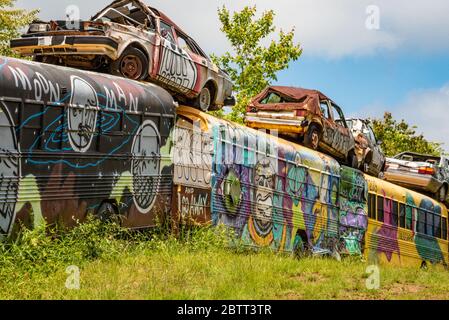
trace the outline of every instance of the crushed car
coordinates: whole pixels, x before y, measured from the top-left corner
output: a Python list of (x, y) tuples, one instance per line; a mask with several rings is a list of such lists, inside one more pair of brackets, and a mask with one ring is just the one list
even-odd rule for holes
[(369, 120), (361, 119), (346, 119), (346, 122), (354, 137), (356, 145), (356, 150), (359, 154), (358, 157), (364, 159), (364, 163), (361, 169), (366, 173), (376, 177), (383, 178), (383, 172), (385, 168), (386, 158), (381, 147), (382, 141), (378, 140), (377, 139)]
[(300, 88), (279, 86), (270, 86), (253, 98), (246, 110), (245, 122), (247, 126), (255, 129), (276, 130), (278, 135), (302, 144), (314, 150), (320, 150), (338, 159), (354, 168), (359, 168), (364, 163), (363, 152), (357, 152), (354, 138), (347, 124), (342, 110), (336, 103), (319, 91)]
[(449, 158), (445, 156), (441, 157), (410, 152), (403, 152), (392, 158), (386, 158), (385, 174), (384, 179), (390, 182), (421, 192), (429, 194), (437, 200), (441, 202), (448, 202), (449, 178)]
[(171, 92), (180, 102), (195, 106), (204, 111), (219, 109), (226, 105), (231, 106), (236, 103), (232, 94), (233, 84), (226, 72), (217, 67), (194, 40), (162, 12), (145, 4), (139, 0), (116, 0), (95, 15), (88, 21), (56, 21), (45, 22), (37, 20), (30, 24), (28, 32), (17, 39), (11, 40), (10, 45), (13, 50), (24, 56), (32, 56), (35, 61), (109, 73), (135, 80), (146, 80), (160, 85)]

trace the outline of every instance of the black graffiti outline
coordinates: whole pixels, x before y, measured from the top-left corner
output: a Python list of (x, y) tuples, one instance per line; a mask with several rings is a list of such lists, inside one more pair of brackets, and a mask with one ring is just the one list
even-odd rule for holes
[[(149, 213), (153, 207), (155, 203), (160, 184), (161, 164), (160, 154), (161, 142), (161, 136), (154, 122), (150, 120), (145, 120), (136, 132), (131, 149), (132, 150), (133, 158), (131, 164), (131, 170), (133, 182), (133, 200), (136, 207), (140, 213), (145, 214)], [(152, 127), (157, 138), (157, 146), (153, 149), (158, 152), (151, 151), (151, 156), (153, 156), (153, 164), (156, 169), (156, 176), (145, 178), (141, 176), (141, 174), (149, 163), (136, 158), (137, 156), (142, 157), (147, 157), (146, 149), (142, 155), (135, 152), (136, 144), (142, 132), (148, 126)], [(139, 192), (144, 188), (144, 192)]]
[[(7, 181), (8, 185), (6, 187), (7, 193), (6, 198), (10, 197), (8, 191), (12, 191), (12, 195), (15, 199), (11, 201), (0, 203), (0, 236), (8, 236), (12, 230), (13, 222), (15, 221), (16, 215), (15, 209), (17, 204), (19, 187), (19, 183), (21, 175), (21, 165), (19, 155), (19, 147), (15, 130), (13, 130), (13, 123), (12, 118), (6, 105), (2, 102), (0, 105), (0, 111), (5, 115), (11, 136), (14, 148), (17, 153), (15, 157), (12, 154), (11, 150), (0, 148), (0, 153), (5, 153), (9, 158), (5, 160), (0, 159), (0, 168), (1, 170), (3, 161), (5, 161), (5, 165), (12, 171), (12, 178), (16, 181)], [(5, 174), (4, 172), (0, 172), (0, 190), (4, 191), (3, 180)], [(2, 137), (3, 142), (6, 137)]]
[[(80, 77), (72, 75), (71, 78), (71, 83), (72, 89), (69, 106), (67, 111), (68, 115), (67, 114), (68, 135), (70, 144), (73, 150), (77, 152), (84, 153), (89, 149), (93, 140), (95, 130), (96, 130), (97, 121), (99, 106), (99, 102), (96, 90), (84, 79)], [(77, 93), (77, 81), (80, 81), (82, 85), (86, 85), (92, 92), (93, 99), (88, 99), (87, 103), (83, 105), (79, 104)], [(78, 112), (81, 113), (82, 121), (79, 123), (78, 128), (73, 128), (75, 120), (78, 116)], [(75, 137), (76, 134), (79, 138), (79, 144)], [(86, 142), (82, 144), (83, 138)]]

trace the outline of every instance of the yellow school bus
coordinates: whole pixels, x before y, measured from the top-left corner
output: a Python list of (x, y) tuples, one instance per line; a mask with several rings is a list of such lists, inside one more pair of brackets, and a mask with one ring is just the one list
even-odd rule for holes
[(447, 208), (442, 204), (424, 195), (376, 178), (366, 175), (365, 178), (368, 183), (368, 228), (365, 238), (364, 253), (369, 263), (378, 264), (388, 264), (406, 266), (419, 266), (424, 267), (430, 264), (440, 263), (446, 266), (448, 259), (448, 220)]

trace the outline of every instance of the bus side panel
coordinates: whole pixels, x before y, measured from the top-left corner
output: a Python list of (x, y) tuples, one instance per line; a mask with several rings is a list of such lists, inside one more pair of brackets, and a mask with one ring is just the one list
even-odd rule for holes
[(342, 166), (341, 170), (339, 202), (340, 206), (339, 222), (340, 222), (339, 228), (341, 241), (340, 248), (340, 253), (353, 254), (362, 254), (362, 244), (368, 225), (368, 207), (367, 203), (368, 197), (368, 184), (364, 177), (364, 175), (361, 171), (348, 167)]
[[(369, 178), (370, 197), (375, 196), (376, 201), (371, 207), (369, 226), (366, 238), (366, 245), (365, 254), (369, 262), (375, 264), (387, 264), (418, 267), (427, 262), (431, 264), (438, 263), (448, 264), (448, 241), (435, 236), (437, 232), (441, 232), (441, 228), (435, 226), (434, 219), (441, 223), (440, 217), (446, 215), (444, 206), (427, 197), (400, 187), (385, 183), (373, 178)], [(394, 218), (395, 202), (403, 209), (403, 222), (397, 222), (401, 220), (401, 208), (397, 213), (399, 218)]]
[(213, 225), (222, 224), (231, 227), (246, 245), (257, 247), (266, 246), (275, 250), (294, 251), (302, 240), (318, 251), (322, 249), (327, 252), (333, 250), (338, 240), (338, 211), (336, 211), (338, 187), (338, 165), (330, 159), (305, 148), (296, 149), (290, 145), (253, 130), (221, 122), (212, 126), (211, 130), (214, 140), (212, 178), (212, 221)]
[[(11, 177), (9, 191), (1, 194), (2, 201), (8, 199), (8, 207), (2, 209), (2, 234), (9, 234), (14, 220), (33, 227), (42, 222), (61, 223), (69, 227), (84, 219), (88, 213), (96, 213), (104, 202), (111, 202), (123, 217), (123, 226), (135, 228), (154, 226), (159, 215), (165, 215), (170, 211), (173, 168), (169, 156), (168, 138), (174, 123), (174, 109), (172, 97), (161, 88), (115, 77), (60, 67), (7, 58), (0, 58), (0, 91), (2, 136), (5, 140), (0, 141), (1, 148), (8, 151), (1, 154), (2, 163), (14, 163), (16, 169), (8, 171), (1, 165), (2, 175)], [(14, 154), (20, 154), (20, 162)]]

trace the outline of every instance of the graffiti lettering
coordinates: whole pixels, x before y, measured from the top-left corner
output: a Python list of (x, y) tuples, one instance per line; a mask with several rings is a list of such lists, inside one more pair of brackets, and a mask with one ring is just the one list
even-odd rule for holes
[(35, 72), (34, 77), (31, 82), (28, 77), (20, 68), (8, 66), (9, 70), (10, 70), (14, 77), (15, 83), (16, 88), (20, 88), (23, 90), (34, 91), (36, 101), (41, 101), (45, 99), (45, 98), (52, 102), (56, 102), (60, 101), (60, 88), (58, 83), (54, 84), (50, 81), (45, 78), (41, 73)]
[(195, 64), (184, 50), (177, 48), (175, 45), (164, 39), (163, 44), (161, 64), (159, 72), (159, 80), (160, 80), (176, 87), (183, 91), (193, 90), (197, 80), (197, 70)]
[(212, 159), (213, 142), (207, 134), (203, 134), (199, 128), (193, 130), (177, 127), (175, 131), (174, 159), (175, 171), (174, 181), (179, 184), (186, 185), (190, 185), (198, 187), (206, 187), (210, 186), (211, 177)]
[[(131, 93), (128, 94), (128, 101), (126, 95), (121, 87), (117, 83), (113, 82), (113, 84), (118, 94), (116, 94), (113, 89), (109, 89), (107, 86), (103, 86), (105, 92), (106, 100), (106, 109), (113, 110), (123, 110), (120, 106), (120, 101), (126, 106), (128, 105), (128, 111), (137, 111), (139, 101), (138, 97), (136, 97)], [(129, 101), (129, 106), (128, 103)]]
[(188, 217), (194, 218), (196, 217), (205, 216), (207, 212), (208, 208), (208, 203), (209, 197), (207, 193), (201, 194), (195, 195), (196, 194), (187, 195), (183, 195), (178, 198), (179, 202), (180, 213), (183, 218)]

